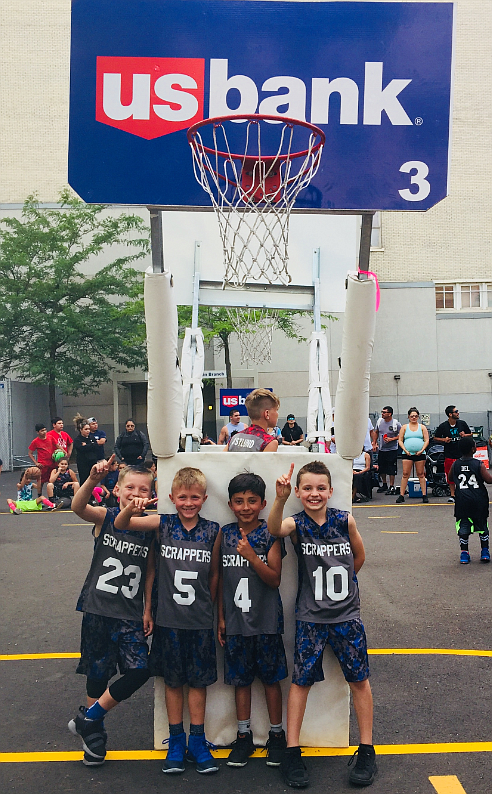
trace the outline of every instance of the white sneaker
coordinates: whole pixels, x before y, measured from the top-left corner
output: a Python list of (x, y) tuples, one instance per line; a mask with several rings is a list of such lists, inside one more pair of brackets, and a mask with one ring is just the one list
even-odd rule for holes
[(448, 503), (454, 503), (455, 501), (454, 497), (450, 496), (447, 500)]

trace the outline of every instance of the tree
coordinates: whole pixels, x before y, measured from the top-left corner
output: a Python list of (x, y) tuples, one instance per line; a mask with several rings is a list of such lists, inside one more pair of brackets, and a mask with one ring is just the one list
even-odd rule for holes
[[(144, 323), (142, 309), (143, 275), (130, 265), (145, 256), (150, 248), (148, 230), (142, 219), (133, 215), (103, 216), (104, 206), (85, 204), (66, 190), (60, 194), (61, 209), (43, 210), (34, 196), (27, 197), (21, 219), (9, 217), (0, 219), (0, 368), (5, 372), (11, 371), (33, 383), (48, 385), (51, 417), (56, 414), (55, 391), (57, 387), (67, 394), (92, 393), (104, 382), (110, 380), (112, 369), (145, 366)], [(87, 274), (83, 269), (93, 258), (117, 244), (120, 249), (113, 260), (93, 274)], [(121, 247), (129, 249), (121, 253)]]
[[(224, 351), (227, 381), (227, 388), (232, 388), (232, 379), (229, 340), (231, 334), (235, 333), (235, 328), (225, 307), (218, 307), (200, 306), (198, 312), (198, 325), (202, 330), (205, 343), (211, 342), (214, 338), (218, 340), (218, 348)], [(312, 311), (301, 311), (275, 310), (275, 317), (276, 327), (284, 333), (287, 338), (296, 339), (299, 343), (307, 340), (302, 334), (302, 330), (296, 318), (302, 316), (309, 316), (312, 320)], [(192, 315), (192, 308), (188, 306), (178, 306), (178, 321), (180, 336), (184, 336), (185, 327), (191, 327)], [(323, 314), (324, 319), (338, 319), (327, 314)]]

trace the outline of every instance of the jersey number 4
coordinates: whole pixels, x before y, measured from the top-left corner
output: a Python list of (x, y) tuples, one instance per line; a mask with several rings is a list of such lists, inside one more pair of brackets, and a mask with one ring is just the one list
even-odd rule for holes
[(249, 582), (248, 578), (241, 578), (237, 586), (234, 597), (234, 604), (244, 613), (249, 613), (252, 603), (251, 599), (249, 597)]
[(135, 565), (128, 565), (125, 569), (117, 558), (109, 557), (101, 563), (105, 567), (110, 567), (113, 569), (105, 573), (100, 575), (96, 584), (96, 589), (114, 594), (118, 593), (119, 587), (115, 585), (108, 584), (109, 581), (118, 577), (124, 574), (130, 577), (128, 585), (121, 585), (121, 594), (128, 599), (133, 599), (136, 595), (138, 591), (142, 573), (141, 569)]
[[(326, 570), (326, 591), (328, 598), (334, 601), (339, 601), (343, 600), (348, 596), (349, 590), (349, 582), (347, 569), (342, 566), (334, 566)], [(323, 567), (319, 566), (312, 574), (315, 580), (315, 590), (314, 597), (316, 601), (323, 601)], [(340, 585), (340, 591), (335, 591), (335, 582), (337, 578)]]

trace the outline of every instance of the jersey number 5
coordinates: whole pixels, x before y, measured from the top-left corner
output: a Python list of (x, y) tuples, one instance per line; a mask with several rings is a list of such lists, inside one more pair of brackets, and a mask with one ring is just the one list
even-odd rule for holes
[(178, 605), (190, 605), (194, 603), (196, 596), (195, 590), (191, 584), (185, 584), (184, 580), (188, 579), (195, 580), (198, 578), (198, 571), (192, 572), (188, 571), (176, 570), (174, 578), (174, 585), (176, 589), (186, 595), (181, 595), (178, 593), (173, 594), (173, 598)]

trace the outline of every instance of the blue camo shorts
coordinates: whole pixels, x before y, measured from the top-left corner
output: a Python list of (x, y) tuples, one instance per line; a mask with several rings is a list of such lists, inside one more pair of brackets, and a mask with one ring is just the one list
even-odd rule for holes
[(121, 620), (84, 612), (81, 630), (81, 657), (76, 672), (85, 675), (92, 680), (108, 681), (115, 675), (118, 668), (121, 675), (132, 669), (147, 669), (149, 649), (144, 633), (142, 621)]
[(366, 680), (369, 676), (369, 668), (366, 637), (364, 627), (360, 618), (348, 621), (334, 624), (324, 624), (301, 621), (296, 621), (296, 628), (294, 658), (294, 668), (292, 682), (300, 686), (309, 686), (324, 679), (322, 664), (324, 648), (329, 644), (338, 660), (347, 683)]
[(226, 684), (236, 686), (250, 686), (256, 676), (263, 684), (270, 685), (276, 683), (286, 678), (288, 674), (285, 652), (281, 634), (263, 634), (254, 636), (230, 635), (226, 637), (226, 643), (224, 649), (224, 680)]
[(213, 629), (193, 630), (168, 628), (155, 625), (149, 660), (149, 666), (152, 675), (163, 677), (166, 684), (171, 687), (179, 687), (187, 684), (195, 688), (207, 687), (213, 684), (217, 679), (216, 649)]

